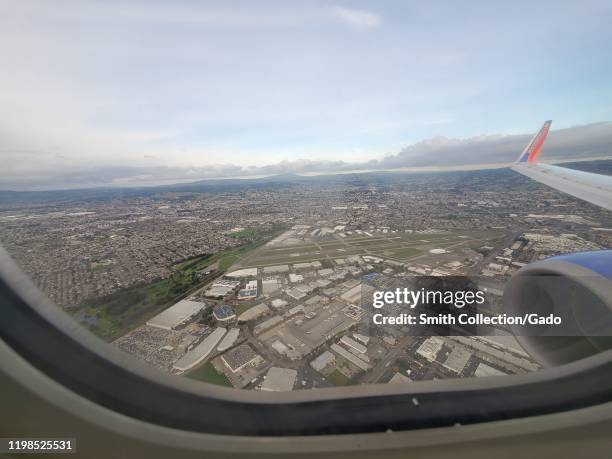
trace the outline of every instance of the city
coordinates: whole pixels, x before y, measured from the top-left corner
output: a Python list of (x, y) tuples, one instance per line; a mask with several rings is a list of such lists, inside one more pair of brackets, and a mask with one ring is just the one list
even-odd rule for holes
[[(281, 391), (371, 383), (397, 383), (423, 380), (525, 373), (540, 367), (504, 329), (494, 336), (414, 336), (401, 327), (372, 325), (372, 311), (361, 303), (364, 285), (387, 286), (419, 276), (469, 276), (489, 292), (491, 304), (498, 304), (508, 277), (526, 264), (558, 254), (612, 247), (612, 222), (608, 212), (525, 179), (506, 169), (430, 174), (372, 173), (312, 177), (282, 176), (261, 180), (224, 181), (118, 192), (57, 193), (3, 196), (0, 218), (2, 244), (47, 295), (82, 324), (118, 348), (165, 372), (242, 389)], [(594, 166), (607, 173), (610, 163), (598, 162)]]

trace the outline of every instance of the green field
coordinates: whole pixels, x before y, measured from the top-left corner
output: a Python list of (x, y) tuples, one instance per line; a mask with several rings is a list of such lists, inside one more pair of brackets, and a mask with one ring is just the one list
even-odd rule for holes
[(403, 259), (411, 258), (422, 253), (421, 250), (411, 247), (405, 247), (391, 252), (393, 257)]
[(211, 362), (207, 362), (202, 366), (186, 374), (185, 376), (192, 379), (204, 382), (223, 386), (232, 387), (230, 382), (225, 375), (221, 373), (216, 370)]
[[(279, 226), (254, 232), (250, 231), (240, 238), (242, 245), (212, 254), (206, 254), (174, 265), (172, 275), (167, 278), (118, 290), (106, 296), (87, 299), (76, 307), (68, 311), (94, 333), (104, 339), (110, 341), (134, 328), (223, 273), (236, 261), (241, 257), (275, 237), (283, 230)], [(205, 276), (202, 271), (214, 265), (215, 269)]]

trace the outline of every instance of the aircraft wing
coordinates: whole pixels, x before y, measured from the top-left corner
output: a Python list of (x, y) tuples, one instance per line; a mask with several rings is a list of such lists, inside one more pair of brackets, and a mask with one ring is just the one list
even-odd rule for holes
[(512, 169), (530, 178), (560, 191), (612, 211), (612, 177), (598, 174), (574, 170), (562, 167), (538, 163), (538, 159), (552, 121), (547, 121), (538, 133), (533, 138), (519, 157)]

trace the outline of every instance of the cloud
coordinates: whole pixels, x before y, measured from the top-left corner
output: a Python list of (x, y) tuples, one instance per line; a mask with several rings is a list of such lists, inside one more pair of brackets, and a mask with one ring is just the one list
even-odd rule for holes
[[(514, 162), (533, 134), (508, 135), (494, 134), (461, 139), (453, 139), (445, 137), (434, 137), (403, 148), (398, 153), (389, 155), (381, 159), (362, 162), (300, 160), (284, 161), (262, 166), (241, 166), (233, 164), (220, 164), (200, 167), (138, 166), (128, 166), (66, 167), (66, 162), (40, 163), (37, 170), (23, 170), (18, 172), (14, 169), (0, 172), (0, 189), (50, 189), (101, 186), (139, 186), (177, 183), (204, 179), (263, 176), (285, 174), (306, 174), (337, 173), (363, 170), (383, 170), (416, 167), (480, 167), (484, 164), (504, 164)], [(551, 131), (543, 152), (543, 160), (562, 160), (592, 157), (606, 157), (612, 155), (612, 122), (585, 125)]]
[(374, 13), (368, 11), (338, 6), (333, 8), (333, 12), (336, 17), (343, 22), (357, 29), (372, 29), (378, 27), (382, 21), (382, 17)]
[[(505, 163), (514, 162), (533, 134), (517, 135), (498, 135), (484, 135), (463, 139), (451, 139), (444, 137), (436, 137), (419, 142), (403, 149), (396, 154), (387, 156), (377, 163), (382, 167), (453, 166), (488, 163)], [(596, 123), (552, 131), (544, 148), (544, 159), (558, 159), (602, 156), (612, 155), (612, 123)]]

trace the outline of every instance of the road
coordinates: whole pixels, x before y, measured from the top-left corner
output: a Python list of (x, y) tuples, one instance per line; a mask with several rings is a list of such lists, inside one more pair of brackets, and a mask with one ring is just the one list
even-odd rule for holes
[(412, 343), (418, 337), (410, 336), (404, 336), (378, 364), (362, 378), (361, 383), (376, 383), (382, 376), (390, 364), (404, 351), (405, 347)]

